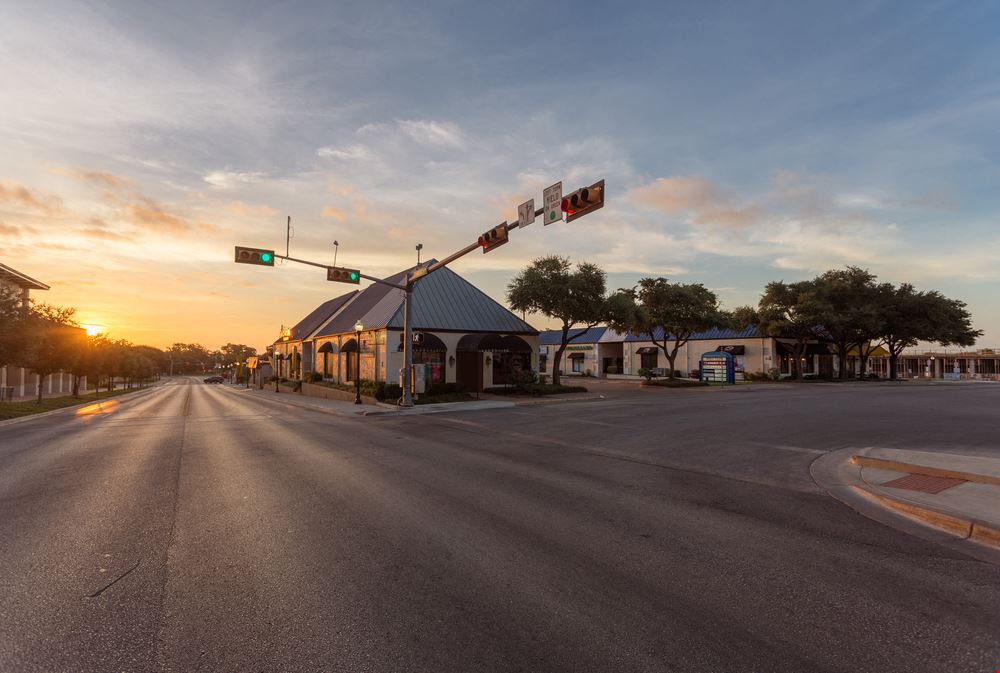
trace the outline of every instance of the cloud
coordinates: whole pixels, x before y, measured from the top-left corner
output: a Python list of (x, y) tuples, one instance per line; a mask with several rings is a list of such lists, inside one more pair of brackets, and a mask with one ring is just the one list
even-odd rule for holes
[(54, 214), (60, 212), (63, 207), (62, 201), (58, 196), (41, 194), (16, 183), (8, 182), (0, 182), (0, 204), (11, 204), (47, 214)]
[(385, 123), (371, 123), (361, 126), (357, 131), (357, 135), (380, 137), (398, 133), (418, 143), (429, 146), (457, 148), (463, 147), (465, 143), (465, 136), (458, 126), (451, 122), (442, 122), (430, 120), (397, 120), (391, 124)]
[(136, 200), (124, 206), (122, 213), (123, 218), (130, 223), (144, 230), (160, 234), (177, 235), (186, 235), (194, 233), (213, 233), (219, 230), (213, 225), (205, 223), (194, 223), (181, 216), (171, 213), (164, 207), (148, 197), (136, 195)]
[(269, 217), (277, 215), (279, 211), (276, 209), (266, 205), (254, 206), (246, 204), (241, 201), (235, 201), (230, 203), (228, 207), (231, 212), (242, 217)]
[(85, 168), (66, 168), (57, 166), (50, 169), (52, 173), (69, 176), (90, 184), (108, 189), (117, 190), (132, 186), (134, 183), (130, 179), (113, 174), (109, 172)]
[(23, 235), (33, 235), (38, 233), (38, 229), (24, 224), (11, 224), (6, 222), (0, 221), (0, 236), (11, 238), (19, 237)]
[(340, 209), (333, 206), (328, 205), (323, 208), (322, 213), (322, 217), (329, 217), (334, 219), (339, 222), (344, 221), (345, 217), (344, 212)]
[(209, 173), (203, 176), (203, 181), (211, 185), (213, 189), (224, 190), (229, 190), (242, 185), (256, 183), (267, 175), (259, 172), (248, 172), (221, 170), (217, 170)]
[(649, 208), (672, 214), (689, 213), (692, 224), (713, 225), (725, 227), (740, 227), (748, 224), (758, 215), (757, 206), (752, 205), (740, 207), (733, 204), (731, 199), (707, 179), (700, 177), (679, 176), (681, 177), (661, 178), (648, 185), (632, 189), (627, 196), (636, 202)]
[(372, 158), (372, 152), (365, 146), (360, 144), (357, 144), (342, 148), (330, 146), (320, 147), (316, 152), (318, 156), (326, 158), (332, 158), (346, 161), (365, 160)]

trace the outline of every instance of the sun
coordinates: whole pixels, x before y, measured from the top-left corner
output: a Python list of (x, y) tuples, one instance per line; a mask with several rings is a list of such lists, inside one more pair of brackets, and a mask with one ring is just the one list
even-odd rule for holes
[(99, 335), (103, 332), (103, 326), (96, 324), (84, 324), (80, 325), (86, 330), (86, 335), (91, 337)]

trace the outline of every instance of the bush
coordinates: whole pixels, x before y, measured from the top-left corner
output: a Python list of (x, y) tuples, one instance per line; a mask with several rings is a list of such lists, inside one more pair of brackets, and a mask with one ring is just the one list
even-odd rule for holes
[(645, 382), (649, 382), (653, 379), (654, 375), (651, 369), (644, 368), (640, 368), (637, 372), (639, 376), (643, 377), (647, 381)]
[(323, 379), (323, 375), (318, 372), (309, 372), (306, 376), (306, 381), (312, 383), (321, 382)]
[(425, 394), (431, 396), (460, 394), (465, 392), (465, 387), (458, 383), (428, 383), (425, 388)]
[(780, 369), (772, 367), (768, 369), (767, 376), (771, 381), (776, 381), (780, 379)]

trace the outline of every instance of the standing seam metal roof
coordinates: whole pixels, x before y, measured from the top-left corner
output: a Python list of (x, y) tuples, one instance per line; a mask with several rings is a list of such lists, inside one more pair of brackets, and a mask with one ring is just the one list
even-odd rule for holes
[[(538, 332), (507, 309), (457, 274), (445, 267), (423, 278), (414, 285), (412, 310), (414, 329), (534, 334)], [(326, 336), (353, 332), (355, 323), (359, 321), (367, 329), (403, 329), (403, 291), (376, 283), (367, 288), (316, 336)], [(385, 279), (401, 285), (412, 268)]]
[[(585, 336), (573, 340), (574, 343), (619, 342), (617, 341), (632, 342), (650, 341), (648, 334), (635, 335), (630, 333), (623, 336), (615, 333), (606, 327), (592, 328)], [(739, 330), (724, 328), (715, 328), (693, 334), (690, 340), (738, 339), (743, 338), (759, 338), (763, 336), (755, 325)], [(561, 330), (548, 330), (540, 333), (540, 345), (558, 345), (561, 341)], [(657, 339), (662, 339), (662, 330), (658, 329), (653, 331)], [(572, 334), (581, 332), (582, 328), (569, 331)]]

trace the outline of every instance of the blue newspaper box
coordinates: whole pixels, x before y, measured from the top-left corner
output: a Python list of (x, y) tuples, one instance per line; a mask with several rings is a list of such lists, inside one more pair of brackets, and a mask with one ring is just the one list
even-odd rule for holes
[(700, 380), (711, 383), (722, 383), (735, 384), (735, 367), (732, 354), (725, 352), (711, 352), (703, 354), (700, 363)]

